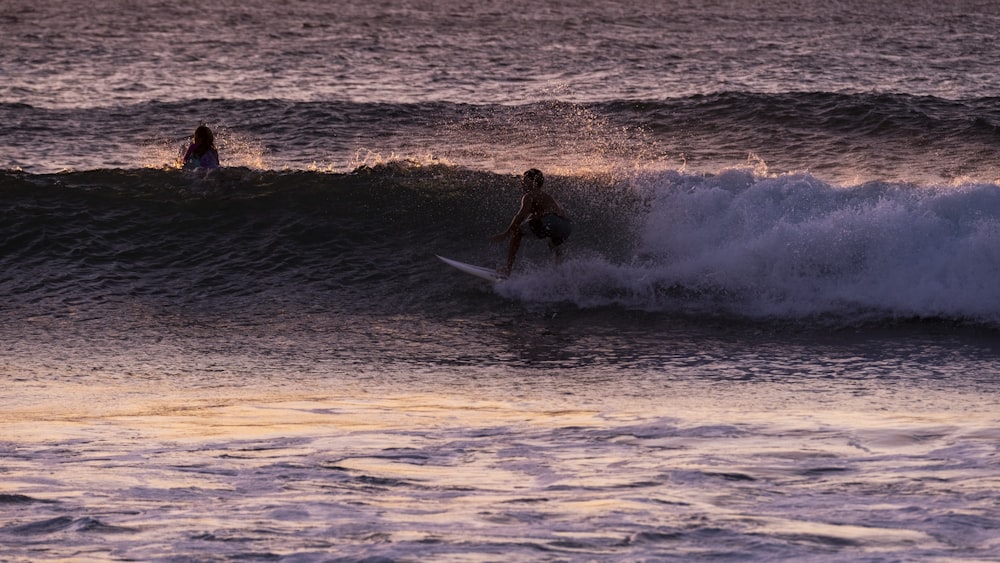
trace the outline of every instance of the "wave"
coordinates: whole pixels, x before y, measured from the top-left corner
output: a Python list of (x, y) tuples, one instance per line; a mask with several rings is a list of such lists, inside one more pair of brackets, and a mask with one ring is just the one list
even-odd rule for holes
[(1000, 297), (993, 283), (1000, 271), (1000, 188), (995, 184), (972, 184), (955, 187), (924, 187), (876, 182), (849, 188), (836, 187), (808, 175), (759, 176), (750, 170), (732, 170), (716, 176), (665, 174), (647, 179), (647, 199), (633, 254), (618, 261), (593, 256), (576, 261), (553, 279), (514, 282), (504, 292), (522, 299), (552, 300), (570, 294), (577, 305), (588, 307), (610, 306), (701, 315), (725, 315), (759, 319), (819, 319), (850, 323), (923, 318), (964, 320), (994, 325), (1000, 320)]
[(836, 184), (853, 185), (871, 181), (908, 182), (932, 185), (944, 182), (996, 181), (1000, 119), (996, 98), (957, 100), (899, 94), (855, 94), (816, 92), (764, 93), (727, 92), (662, 101), (610, 103), (605, 113), (621, 115), (627, 120), (647, 124), (653, 137), (662, 140), (662, 151), (668, 154), (683, 154), (690, 170), (717, 172), (729, 167), (742, 156), (753, 154), (768, 162), (773, 172), (806, 172)]
[(166, 103), (156, 102), (102, 108), (58, 109), (37, 108), (22, 104), (0, 104), (0, 143), (17, 148), (1, 166), (35, 172), (169, 166), (174, 162), (196, 123), (209, 122), (216, 130), (224, 165), (265, 170), (318, 170), (348, 172), (362, 164), (412, 158), (501, 173), (512, 173), (534, 166), (567, 174), (616, 169), (682, 169), (695, 173), (718, 173), (746, 161), (752, 154), (767, 162), (773, 173), (807, 173), (840, 186), (876, 181), (924, 184), (994, 182), (998, 179), (1000, 116), (996, 97), (959, 100), (899, 94), (860, 94), (809, 92), (769, 93), (723, 92), (654, 100), (618, 100), (585, 104), (553, 100), (513, 105), (434, 102), (394, 103), (205, 99)]
[(500, 265), (504, 249), (489, 246), (487, 237), (503, 228), (517, 207), (517, 177), (444, 165), (398, 162), (345, 173), (275, 172), (235, 169), (207, 179), (172, 170), (114, 170), (48, 175), (9, 173), (0, 176), (0, 200), (5, 218), (0, 235), (0, 291), (20, 306), (138, 300), (199, 306), (238, 302), (321, 302), (357, 312), (443, 314), (457, 287), (479, 288), (459, 306), (482, 306), (491, 293), (523, 304), (698, 316), (852, 324), (917, 319), (939, 319), (1000, 326), (1000, 295), (994, 289), (1000, 270), (1000, 188), (995, 183), (931, 187), (879, 182), (841, 188), (807, 174), (772, 174), (746, 167), (712, 175), (680, 172), (638, 172), (630, 176), (551, 174), (547, 183), (577, 222), (563, 265), (553, 266), (544, 244), (527, 241), (518, 260), (518, 275), (490, 291), (444, 269), (432, 256), (439, 254), (489, 266)]

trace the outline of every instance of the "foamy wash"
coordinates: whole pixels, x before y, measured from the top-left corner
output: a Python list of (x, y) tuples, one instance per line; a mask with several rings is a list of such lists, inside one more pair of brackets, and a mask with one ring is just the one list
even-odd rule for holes
[(803, 319), (830, 316), (849, 322), (890, 319), (935, 318), (963, 319), (995, 326), (1000, 318), (1000, 294), (992, 283), (1000, 257), (1000, 190), (993, 184), (924, 188), (875, 182), (843, 189), (804, 174), (761, 178), (750, 171), (733, 171), (710, 177), (666, 173), (640, 179), (645, 199), (634, 254), (620, 261), (606, 258), (583, 260), (564, 269), (565, 283), (546, 284), (523, 296), (555, 301), (568, 290), (582, 307), (616, 305), (648, 311), (720, 313), (764, 319)]
[[(997, 14), (988, 2), (712, 2), (591, 2), (585, 7), (549, 2), (219, 2), (212, 6), (74, 1), (50, 4), (9, 1), (0, 17), (0, 472), (0, 560), (279, 561), (852, 561), (996, 560), (1000, 549), (1000, 373), (1000, 224)], [(546, 186), (575, 221), (563, 264), (555, 267), (544, 244), (525, 239), (513, 277), (495, 284), (455, 272), (434, 255), (499, 267), (505, 251), (488, 243), (517, 209), (518, 175), (532, 166), (545, 171)], [(207, 174), (179, 171), (174, 162), (200, 123), (212, 125), (224, 169)]]

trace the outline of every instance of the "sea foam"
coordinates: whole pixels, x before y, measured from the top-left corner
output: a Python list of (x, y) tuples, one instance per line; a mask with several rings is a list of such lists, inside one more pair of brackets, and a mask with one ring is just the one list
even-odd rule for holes
[(756, 318), (844, 317), (857, 320), (895, 318), (941, 318), (1000, 323), (1000, 292), (995, 291), (1000, 268), (1000, 190), (995, 184), (926, 187), (875, 182), (849, 187), (835, 186), (807, 174), (770, 176), (740, 169), (709, 176), (666, 172), (642, 180), (645, 201), (632, 254), (620, 256), (578, 256), (557, 269), (545, 268), (524, 280), (510, 282), (503, 292), (530, 300), (570, 300), (583, 307), (618, 306), (654, 311), (736, 314)]

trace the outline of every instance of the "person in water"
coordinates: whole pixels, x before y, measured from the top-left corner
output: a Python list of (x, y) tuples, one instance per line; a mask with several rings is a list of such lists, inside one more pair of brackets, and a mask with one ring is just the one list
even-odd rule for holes
[(185, 169), (214, 169), (220, 167), (219, 157), (218, 152), (214, 144), (214, 135), (211, 129), (206, 125), (202, 125), (196, 128), (193, 137), (193, 141), (188, 147), (182, 159), (182, 167)]
[(523, 174), (521, 182), (523, 194), (519, 210), (514, 216), (508, 228), (503, 232), (494, 236), (493, 241), (498, 243), (510, 238), (506, 265), (498, 271), (505, 276), (510, 274), (517, 254), (525, 226), (539, 239), (549, 239), (549, 247), (557, 263), (561, 260), (561, 246), (571, 233), (572, 224), (554, 198), (542, 190), (544, 179), (542, 172), (533, 168)]

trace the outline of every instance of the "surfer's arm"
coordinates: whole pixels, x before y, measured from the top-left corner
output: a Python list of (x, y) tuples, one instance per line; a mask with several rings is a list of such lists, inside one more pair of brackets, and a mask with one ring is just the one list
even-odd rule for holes
[(190, 157), (193, 150), (194, 144), (189, 144), (183, 154), (178, 156), (177, 165), (182, 167), (187, 161)]
[(494, 241), (500, 241), (512, 235), (520, 226), (523, 222), (529, 218), (531, 209), (531, 203), (529, 199), (530, 194), (525, 194), (522, 198), (520, 208), (513, 218), (510, 224), (506, 230), (492, 237)]

